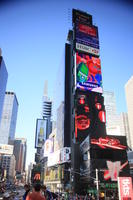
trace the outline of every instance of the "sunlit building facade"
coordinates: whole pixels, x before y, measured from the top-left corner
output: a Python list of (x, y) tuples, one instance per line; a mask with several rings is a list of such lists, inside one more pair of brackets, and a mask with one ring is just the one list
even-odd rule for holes
[(21, 173), (25, 171), (26, 160), (27, 146), (27, 142), (25, 138), (16, 138), (14, 141), (14, 153), (16, 160), (16, 168), (15, 168), (17, 172), (17, 173)]
[(126, 101), (127, 105), (128, 117), (129, 125), (130, 135), (131, 147), (133, 150), (133, 76), (132, 76), (125, 85), (125, 89)]
[(0, 55), (0, 121), (1, 121), (3, 106), (4, 100), (6, 87), (8, 75), (6, 67), (3, 59), (1, 55), (1, 52)]
[(16, 125), (18, 109), (18, 101), (16, 96), (14, 92), (6, 92), (5, 95), (4, 104), (3, 109), (1, 122), (0, 127), (0, 143), (4, 144), (8, 144), (10, 140), (14, 140), (15, 135)]

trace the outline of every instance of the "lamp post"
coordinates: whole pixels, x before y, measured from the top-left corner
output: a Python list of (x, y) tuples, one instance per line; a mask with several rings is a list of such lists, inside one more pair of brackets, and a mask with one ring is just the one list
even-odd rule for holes
[(97, 194), (97, 200), (99, 200), (99, 186), (98, 173), (98, 169), (96, 169), (96, 179), (95, 183), (96, 181)]

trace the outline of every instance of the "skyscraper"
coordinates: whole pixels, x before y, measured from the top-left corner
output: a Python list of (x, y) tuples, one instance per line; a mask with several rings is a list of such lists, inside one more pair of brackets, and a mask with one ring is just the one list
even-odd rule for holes
[(115, 95), (114, 92), (110, 91), (104, 91), (104, 100), (106, 112), (106, 130), (108, 135), (117, 135), (126, 136), (127, 138), (128, 145), (130, 148), (131, 144), (130, 146), (129, 132), (129, 128), (128, 119), (127, 113), (120, 112), (122, 113), (118, 114), (117, 112), (116, 103)]
[(46, 136), (47, 138), (50, 133), (51, 133), (52, 129), (51, 115), (52, 109), (52, 102), (48, 96), (48, 91), (47, 93), (48, 87), (48, 83), (49, 82), (45, 81), (44, 88), (43, 102), (42, 113), (42, 118), (47, 120), (47, 136)]
[(15, 168), (18, 173), (21, 173), (25, 171), (26, 157), (27, 148), (26, 139), (24, 138), (16, 138), (14, 141), (14, 153), (16, 161), (16, 168)]
[(127, 105), (128, 115), (129, 125), (130, 135), (131, 147), (133, 150), (133, 76), (132, 76), (125, 85), (125, 92)]
[(127, 143), (130, 148), (131, 148), (131, 141), (129, 128), (128, 115), (127, 113), (122, 112), (121, 114), (120, 112), (119, 119), (120, 119), (119, 123), (121, 135), (126, 136), (127, 140)]
[(9, 141), (14, 139), (16, 126), (17, 117), (18, 107), (18, 103), (17, 98), (14, 92), (6, 92), (5, 95), (4, 104), (3, 109), (1, 122), (0, 127), (0, 143), (3, 144), (8, 144)]
[(117, 116), (116, 101), (114, 92), (108, 91), (104, 91), (103, 94), (104, 98), (104, 102), (106, 113), (106, 121), (107, 125), (106, 123), (107, 126), (111, 125), (115, 125), (117, 120)]
[(0, 52), (0, 121), (1, 121), (3, 106), (4, 100), (6, 87), (8, 75), (6, 67), (3, 59), (1, 55), (1, 49)]

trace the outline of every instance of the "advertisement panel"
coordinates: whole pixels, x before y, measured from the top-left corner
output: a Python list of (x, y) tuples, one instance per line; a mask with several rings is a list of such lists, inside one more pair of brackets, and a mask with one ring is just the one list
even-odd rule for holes
[(106, 134), (105, 124), (106, 120), (105, 115), (105, 110), (103, 102), (103, 97), (100, 95), (96, 93), (92, 93), (88, 92), (87, 94), (78, 91), (77, 95), (76, 96), (75, 118), (75, 137), (77, 141), (81, 142), (89, 135), (96, 135), (94, 136), (98, 138), (101, 136), (105, 136)]
[(45, 119), (37, 119), (36, 124), (36, 133), (35, 144), (35, 148), (41, 147), (40, 148), (43, 146), (46, 139), (46, 134), (47, 124), (47, 120)]
[(120, 176), (126, 176), (128, 175), (129, 177), (129, 167), (128, 160), (112, 161), (113, 160), (99, 159), (92, 159), (91, 162), (91, 166), (93, 170), (98, 169), (98, 174), (100, 182), (108, 182), (117, 181), (117, 178)]
[(133, 200), (133, 193), (132, 178), (130, 177), (118, 177), (118, 182), (119, 196), (119, 200), (125, 200), (123, 199), (128, 200)]
[(53, 152), (53, 140), (51, 137), (49, 140), (48, 138), (45, 142), (44, 147), (44, 157), (48, 156), (49, 154)]
[(127, 145), (126, 136), (115, 136), (113, 135), (111, 136), (112, 135), (108, 136), (96, 138), (93, 135), (91, 138), (91, 148), (100, 149), (108, 149), (123, 150), (123, 151), (127, 149)]
[(90, 146), (90, 139), (89, 141), (90, 137), (88, 136), (87, 136), (84, 141), (80, 144), (80, 150), (82, 154), (83, 154), (89, 150)]
[(0, 154), (7, 154), (12, 155), (13, 154), (13, 150), (14, 146), (13, 145), (1, 144), (0, 145)]
[(58, 164), (62, 164), (63, 163), (68, 162), (70, 161), (70, 157), (71, 151), (70, 147), (65, 147), (52, 153), (48, 155), (48, 161), (47, 165), (48, 167), (53, 166)]
[(48, 167), (45, 171), (45, 175), (44, 180), (45, 182), (58, 181), (62, 181), (60, 180), (64, 178), (63, 175), (63, 170), (64, 170), (62, 166), (59, 166), (53, 169), (49, 168)]
[[(98, 50), (99, 50), (99, 45), (98, 32), (98, 28), (95, 26), (90, 26), (76, 22), (75, 25), (75, 37), (76, 43), (86, 45), (84, 46), (89, 46), (94, 48)], [(88, 53), (90, 53), (89, 51)], [(99, 54), (98, 55), (99, 57)]]
[(77, 82), (76, 87), (81, 90), (88, 91), (96, 92), (101, 93), (103, 92), (102, 85), (101, 65), (100, 59), (92, 56), (77, 52), (76, 55), (76, 64)]
[(115, 161), (125, 159), (127, 160), (127, 155), (126, 151), (122, 150), (117, 150), (109, 148), (111, 149), (105, 149), (101, 148), (101, 149), (91, 147), (90, 150), (90, 155), (91, 159), (104, 159), (111, 160)]
[(72, 18), (73, 23), (77, 22), (81, 22), (89, 25), (92, 25), (92, 16), (87, 13), (85, 13), (85, 12), (74, 9), (73, 9), (72, 13), (73, 17), (72, 15), (73, 19)]

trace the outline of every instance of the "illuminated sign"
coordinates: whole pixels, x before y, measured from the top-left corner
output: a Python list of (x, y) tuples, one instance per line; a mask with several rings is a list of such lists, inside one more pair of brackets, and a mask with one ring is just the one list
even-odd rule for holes
[(77, 78), (77, 83), (76, 87), (80, 89), (80, 90), (91, 91), (101, 93), (103, 92), (102, 87), (102, 81), (101, 68), (101, 64), (100, 59), (95, 57), (79, 53), (76, 53), (76, 60)]
[(85, 45), (78, 43), (76, 43), (76, 49), (80, 51), (82, 51), (86, 53), (89, 53), (95, 55), (99, 55), (100, 53), (99, 54), (99, 49), (96, 49), (96, 48)]
[(40, 180), (41, 177), (39, 173), (36, 173), (34, 176), (34, 180)]
[(80, 150), (82, 153), (82, 154), (88, 151), (90, 147), (90, 143), (89, 136), (87, 136), (85, 140), (80, 144)]
[(126, 200), (130, 199), (128, 200), (133, 200), (133, 193), (132, 178), (130, 177), (118, 177), (118, 183), (119, 195), (119, 199), (122, 200)]
[(53, 152), (53, 139), (51, 138), (52, 139), (48, 139), (45, 141), (44, 148), (44, 155), (45, 157), (49, 155), (49, 154)]
[(105, 124), (106, 120), (105, 115), (105, 110), (103, 102), (103, 97), (100, 95), (96, 93), (89, 93), (85, 94), (79, 91), (76, 97), (75, 117), (75, 137), (77, 140), (77, 141), (81, 142), (89, 135), (93, 136), (93, 135), (97, 137), (101, 136), (105, 136), (106, 134)]
[(97, 139), (93, 138), (92, 140), (91, 138), (91, 144), (96, 146), (102, 149), (111, 149), (122, 150), (126, 150), (127, 148), (126, 140), (124, 136), (116, 136), (110, 137), (112, 136), (108, 136), (104, 137), (100, 137)]
[(75, 37), (76, 49), (91, 54), (95, 54), (93, 55), (99, 56), (99, 46), (98, 31), (97, 27), (93, 26), (89, 26), (84, 24), (82, 24), (78, 22), (79, 23), (75, 23), (75, 29), (74, 34), (75, 32)]
[(43, 146), (46, 139), (46, 130), (47, 120), (45, 119), (37, 119), (36, 126), (36, 133), (35, 146), (36, 148), (41, 147)]
[(47, 165), (48, 167), (53, 166), (59, 164), (65, 163), (66, 162), (70, 162), (70, 155), (71, 151), (70, 147), (65, 147), (61, 149), (49, 154), (48, 157), (48, 161)]
[(124, 167), (128, 165), (128, 161), (127, 161), (124, 163), (122, 165), (120, 161), (113, 162), (111, 161), (107, 161), (106, 160), (108, 169), (104, 171), (104, 180), (108, 180), (111, 179), (111, 181), (117, 181), (117, 179), (121, 170), (123, 170)]
[(59, 181), (64, 178), (63, 172), (64, 170), (64, 168), (60, 166), (56, 167), (58, 168), (51, 169), (47, 168), (45, 171), (44, 181), (46, 182), (53, 181)]

